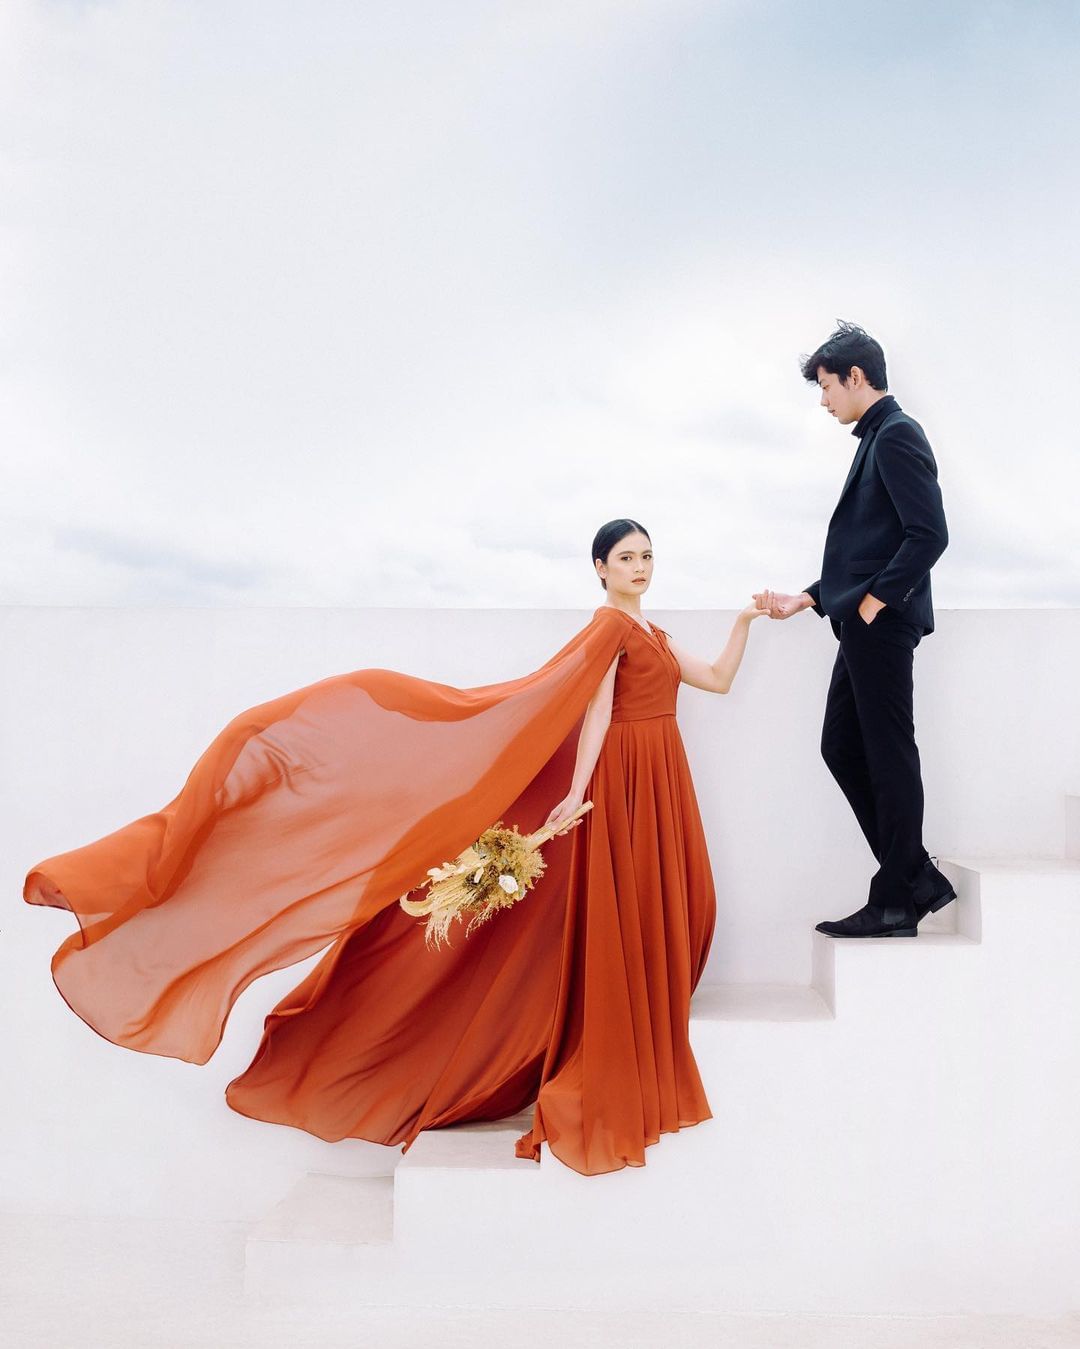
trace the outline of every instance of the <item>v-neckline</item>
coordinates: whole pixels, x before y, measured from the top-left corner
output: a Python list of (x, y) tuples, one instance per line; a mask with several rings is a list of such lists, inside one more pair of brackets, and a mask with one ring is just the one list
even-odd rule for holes
[(611, 608), (622, 614), (635, 626), (639, 628), (655, 640), (657, 636), (655, 628), (646, 620), (641, 623), (626, 611), (614, 606), (600, 606), (602, 607)]

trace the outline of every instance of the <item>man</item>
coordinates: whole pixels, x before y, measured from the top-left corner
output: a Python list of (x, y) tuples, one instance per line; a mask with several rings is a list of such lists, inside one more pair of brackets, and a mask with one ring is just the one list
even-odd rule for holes
[(835, 937), (897, 937), (917, 935), (918, 921), (956, 897), (950, 882), (934, 865), (922, 843), (923, 789), (913, 722), (913, 651), (923, 636), (934, 630), (929, 572), (948, 544), (948, 536), (934, 456), (923, 430), (888, 393), (884, 352), (879, 343), (857, 326), (844, 322), (801, 366), (803, 377), (821, 388), (821, 405), (843, 425), (852, 425), (859, 445), (828, 528), (820, 579), (798, 595), (756, 596), (758, 606), (780, 621), (808, 608), (829, 619), (840, 644), (827, 697), (821, 744), (822, 756), (844, 793), (879, 864), (865, 905), (844, 919), (817, 923), (818, 930)]

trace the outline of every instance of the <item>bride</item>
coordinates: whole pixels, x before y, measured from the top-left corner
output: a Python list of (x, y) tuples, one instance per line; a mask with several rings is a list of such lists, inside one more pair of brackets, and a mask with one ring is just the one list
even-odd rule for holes
[(752, 604), (739, 615), (723, 653), (711, 664), (687, 653), (641, 614), (640, 600), (651, 584), (654, 558), (650, 536), (638, 522), (624, 519), (605, 524), (594, 539), (592, 560), (608, 597), (593, 622), (605, 622), (613, 609), (621, 628), (621, 645), (585, 713), (570, 792), (548, 816), (552, 824), (574, 813), (588, 795), (595, 807), (573, 835), (554, 1026), (545, 1057), (532, 1129), (517, 1142), (517, 1155), (538, 1159), (542, 1139), (561, 1160), (587, 1174), (644, 1164), (644, 1148), (665, 1133), (712, 1117), (687, 1035), (690, 999), (704, 968), (714, 927), (716, 906), (711, 867), (692, 780), (675, 715), (679, 682), (720, 694), (729, 691), (744, 653), (750, 622), (762, 612)]
[[(269, 1013), (253, 1062), (226, 1088), (227, 1103), (242, 1114), (337, 1140), (351, 1137), (409, 1147), (421, 1131), (469, 1120), (500, 1119), (534, 1105), (532, 1128), (516, 1144), (519, 1157), (538, 1159), (543, 1141), (562, 1162), (587, 1175), (644, 1163), (644, 1148), (666, 1133), (711, 1116), (688, 1039), (689, 1000), (707, 958), (715, 917), (715, 896), (703, 829), (674, 710), (679, 683), (727, 693), (740, 665), (752, 620), (768, 612), (769, 594), (738, 615), (722, 653), (711, 663), (685, 652), (640, 612), (654, 564), (650, 535), (637, 521), (624, 519), (607, 523), (593, 539), (593, 565), (607, 595), (587, 625), (537, 671), (512, 681), (463, 690), (387, 670), (365, 669), (329, 678), (240, 713), (211, 741), (171, 803), (92, 843), (41, 862), (25, 877), (26, 902), (69, 909), (80, 925), (52, 958), (53, 980), (72, 1009), (98, 1033), (120, 1046), (204, 1064), (217, 1048), (232, 1004), (253, 979), (327, 949), (312, 971)], [(527, 898), (441, 950), (425, 946), (423, 928), (396, 901), (500, 818), (526, 832), (569, 816), (587, 797), (595, 804), (580, 826), (545, 847), (547, 869)]]

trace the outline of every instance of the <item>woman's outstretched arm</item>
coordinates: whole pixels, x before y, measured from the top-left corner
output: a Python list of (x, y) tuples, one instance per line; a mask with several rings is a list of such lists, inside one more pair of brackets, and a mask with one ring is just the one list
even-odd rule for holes
[(737, 617), (723, 651), (712, 663), (684, 651), (669, 640), (669, 647), (679, 663), (683, 682), (697, 688), (716, 693), (728, 693), (740, 666), (745, 649), (751, 622), (756, 618), (766, 616), (771, 598), (770, 592), (764, 592), (760, 609), (756, 602), (748, 606)]
[(611, 718), (615, 680), (620, 651), (613, 660), (591, 700), (586, 711), (579, 736), (575, 766), (570, 792), (550, 813), (546, 825), (554, 824), (574, 813), (583, 803), (585, 791), (596, 765)]

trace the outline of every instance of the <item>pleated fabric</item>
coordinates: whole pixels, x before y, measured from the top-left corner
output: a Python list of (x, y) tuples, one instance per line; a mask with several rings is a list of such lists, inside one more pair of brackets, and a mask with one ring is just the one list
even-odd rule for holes
[(716, 901), (710, 862), (689, 767), (674, 715), (680, 672), (662, 629), (647, 630), (627, 615), (625, 650), (617, 672), (612, 721), (587, 793), (595, 805), (573, 837), (556, 1008), (531, 1130), (517, 1141), (517, 1156), (539, 1160), (542, 1141), (562, 1162), (587, 1175), (645, 1164), (644, 1149), (664, 1134), (712, 1117), (689, 1040), (689, 1001), (704, 969), (715, 925)]
[[(258, 976), (325, 951), (309, 975), (270, 1012), (253, 1063), (227, 1087), (226, 1102), (240, 1113), (333, 1140), (354, 1137), (408, 1148), (423, 1129), (515, 1114), (539, 1098), (534, 1131), (521, 1155), (537, 1156), (544, 1137), (558, 1157), (586, 1174), (641, 1162), (641, 1150), (661, 1133), (709, 1115), (686, 1035), (689, 999), (707, 955), (716, 906), (697, 806), (673, 712), (679, 671), (663, 637), (605, 605), (542, 669), (520, 679), (464, 691), (387, 670), (361, 670), (327, 679), (239, 714), (214, 738), (171, 803), (91, 844), (40, 862), (25, 877), (26, 902), (70, 909), (80, 925), (52, 957), (53, 979), (69, 1006), (100, 1035), (127, 1048), (202, 1063), (212, 1057), (235, 999)], [(539, 827), (569, 786), (583, 712), (615, 655), (621, 652), (613, 720), (591, 788), (595, 805), (584, 826), (544, 847), (549, 869), (524, 901), (438, 951), (425, 946), (423, 923), (402, 911), (396, 900), (500, 818), (526, 832)]]

